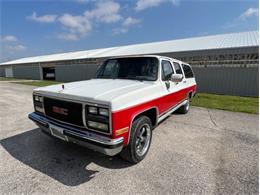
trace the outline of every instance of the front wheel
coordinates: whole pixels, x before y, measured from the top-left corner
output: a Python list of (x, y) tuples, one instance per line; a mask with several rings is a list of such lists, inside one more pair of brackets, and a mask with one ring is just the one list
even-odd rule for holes
[(144, 116), (140, 116), (142, 117), (138, 118), (133, 122), (131, 130), (129, 144), (124, 148), (120, 154), (121, 157), (126, 160), (132, 163), (137, 163), (144, 159), (149, 150), (151, 142), (152, 136), (152, 125), (151, 121), (148, 117)]

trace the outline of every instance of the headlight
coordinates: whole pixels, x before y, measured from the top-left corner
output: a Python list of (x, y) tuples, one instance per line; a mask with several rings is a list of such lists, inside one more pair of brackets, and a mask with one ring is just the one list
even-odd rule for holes
[(40, 113), (44, 113), (43, 102), (43, 97), (38, 95), (33, 95), (34, 105), (35, 111)]
[(88, 108), (88, 112), (91, 114), (97, 114), (98, 113), (97, 108), (98, 107), (89, 106)]
[(44, 109), (42, 107), (36, 106), (35, 105), (35, 110), (39, 112), (44, 113)]
[(34, 100), (38, 102), (43, 102), (43, 97), (42, 96), (34, 95)]
[(109, 133), (110, 126), (109, 113), (109, 109), (107, 108), (95, 106), (89, 105), (88, 104), (85, 108), (86, 124), (89, 129), (101, 131), (108, 133)]
[(109, 114), (108, 109), (103, 108), (99, 108), (99, 114), (104, 116), (108, 116)]
[(106, 124), (98, 122), (92, 121), (88, 121), (88, 126), (91, 128), (97, 129), (105, 131), (108, 131), (108, 124)]

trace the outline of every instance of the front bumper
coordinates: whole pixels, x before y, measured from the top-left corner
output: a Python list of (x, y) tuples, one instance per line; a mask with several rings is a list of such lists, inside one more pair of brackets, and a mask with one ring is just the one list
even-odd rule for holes
[(83, 146), (102, 153), (111, 156), (113, 156), (117, 154), (122, 151), (123, 145), (123, 137), (122, 137), (115, 139), (111, 139), (92, 132), (87, 131), (83, 131), (79, 129), (66, 125), (62, 124), (33, 112), (34, 113), (28, 114), (28, 118), (35, 122), (42, 130), (44, 132), (52, 136), (57, 137), (65, 141), (72, 142)]

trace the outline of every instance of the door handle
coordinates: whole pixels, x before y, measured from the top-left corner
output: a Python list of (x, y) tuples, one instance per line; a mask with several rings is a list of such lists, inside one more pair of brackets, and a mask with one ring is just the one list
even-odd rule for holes
[(186, 83), (188, 81), (184, 80), (183, 83)]

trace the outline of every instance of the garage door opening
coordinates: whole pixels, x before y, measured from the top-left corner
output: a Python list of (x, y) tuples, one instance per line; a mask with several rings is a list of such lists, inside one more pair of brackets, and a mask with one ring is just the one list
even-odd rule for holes
[(42, 68), (43, 76), (43, 80), (55, 80), (55, 68), (53, 67), (44, 67)]

